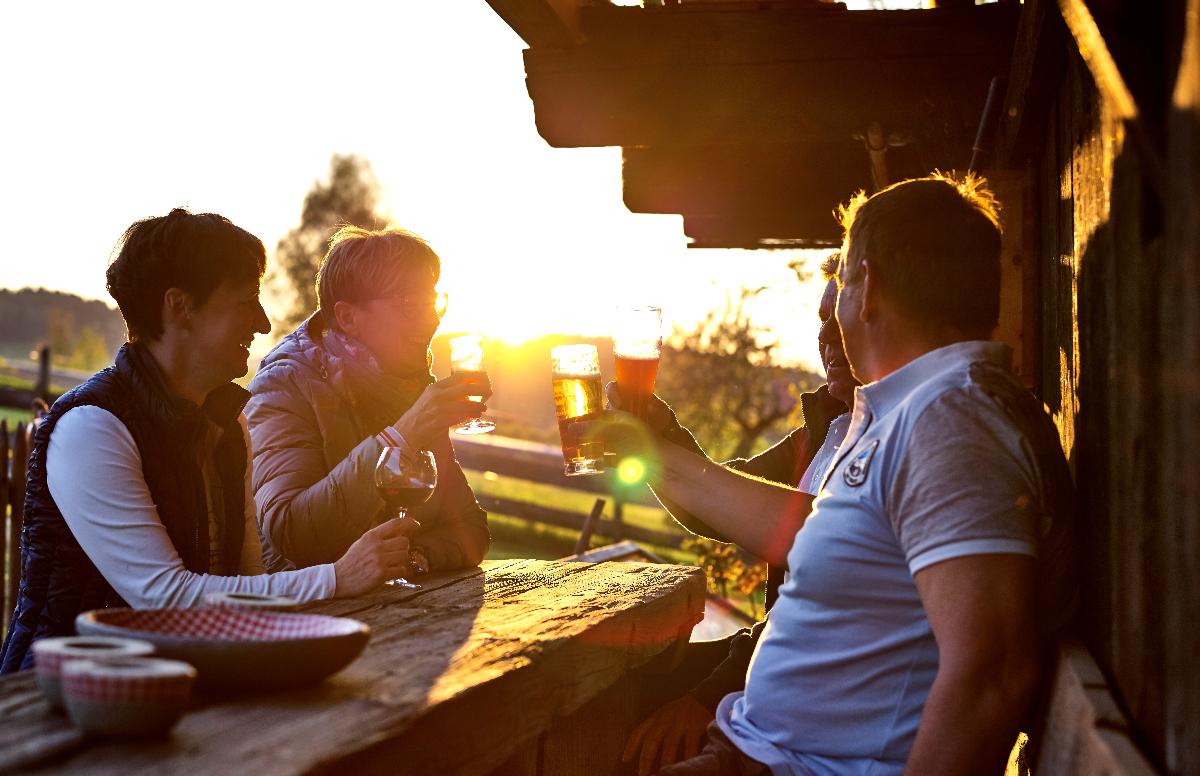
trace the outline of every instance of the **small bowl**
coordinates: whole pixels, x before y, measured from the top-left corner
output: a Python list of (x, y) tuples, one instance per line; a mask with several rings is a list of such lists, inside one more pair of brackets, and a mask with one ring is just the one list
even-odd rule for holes
[(141, 657), (101, 660), (72, 660), (65, 663), (62, 670), (62, 689), (64, 703), (71, 721), (85, 732), (99, 735), (129, 737), (163, 735), (172, 728), (189, 704), (196, 671), (191, 665), (180, 661)]
[(131, 609), (111, 608), (79, 614), (75, 624), (79, 634), (131, 637), (151, 642), (160, 656), (186, 661), (198, 670), (201, 689), (279, 689), (316, 683), (346, 666), (363, 651), (371, 631), (365, 624), (352, 619), (309, 614), (214, 608), (186, 609)]
[(146, 641), (128, 638), (103, 636), (76, 636), (40, 639), (32, 644), (34, 658), (36, 680), (52, 710), (59, 711), (63, 708), (61, 689), (61, 670), (66, 661), (83, 659), (100, 660), (148, 656), (154, 653), (154, 646)]
[(235, 592), (222, 592), (207, 593), (204, 597), (204, 607), (209, 608), (217, 608), (241, 610), (268, 611), (292, 611), (300, 607), (300, 602), (296, 599), (288, 597)]

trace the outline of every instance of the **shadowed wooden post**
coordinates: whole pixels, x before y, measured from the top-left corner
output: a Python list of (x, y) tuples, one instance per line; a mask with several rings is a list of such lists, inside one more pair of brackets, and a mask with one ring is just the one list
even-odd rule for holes
[(605, 500), (597, 498), (595, 503), (580, 532), (574, 551), (576, 555), (585, 552), (588, 548), (591, 536), (605, 506)]
[(46, 402), (50, 402), (50, 384), (51, 354), (49, 346), (44, 346), (39, 350), (38, 373), (38, 379), (35, 389), (35, 393), (36, 397)]
[[(7, 420), (0, 420), (0, 562), (4, 563), (6, 574), (9, 567), (7, 560), (7, 516), (10, 490), (9, 483), (9, 434)], [(0, 613), (0, 631), (6, 636), (12, 609), (7, 599), (7, 584), (4, 585), (5, 595), (0, 604), (4, 609)]]
[(8, 552), (6, 569), (7, 579), (4, 617), (11, 617), (17, 599), (21, 571), (20, 540), (23, 518), (24, 499), (29, 452), (32, 433), (32, 423), (24, 424), (18, 423), (15, 428), (11, 469), (11, 476), (8, 489), (11, 508), (7, 538)]

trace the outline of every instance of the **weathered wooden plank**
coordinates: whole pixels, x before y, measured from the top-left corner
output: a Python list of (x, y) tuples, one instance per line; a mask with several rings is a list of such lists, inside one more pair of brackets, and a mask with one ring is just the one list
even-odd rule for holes
[(1200, 447), (1200, 0), (1187, 0), (1178, 4), (1186, 13), (1183, 20), (1184, 38), (1180, 60), (1171, 68), (1175, 77), (1168, 120), (1167, 166), (1170, 172), (1169, 193), (1165, 204), (1166, 244), (1160, 282), (1153, 287), (1158, 332), (1161, 337), (1161, 387), (1154, 435), (1162, 440), (1163, 456), (1154, 481), (1161, 490), (1162, 533), (1165, 537), (1165, 577), (1171, 581), (1169, 601), (1165, 604), (1164, 653), (1167, 678), (1164, 761), (1172, 774), (1200, 773), (1200, 674), (1195, 663), (1200, 651), (1200, 497), (1200, 480), (1196, 473), (1196, 452)]
[(1067, 643), (1060, 650), (1044, 727), (1038, 745), (1038, 759), (1034, 773), (1040, 776), (1148, 776), (1155, 771), (1133, 745), (1127, 733), (1127, 723), (1104, 686), (1088, 686), (1100, 672), (1084, 648), (1077, 644)]
[(554, 723), (553, 735), (546, 735), (539, 745), (540, 775), (545, 776), (564, 774), (607, 774), (622, 773), (619, 764), (624, 745), (633, 728), (641, 722), (639, 683), (645, 680), (636, 673), (624, 677), (574, 713)]
[[(352, 769), (356, 772), (485, 773), (511, 758), (558, 719), (575, 711), (628, 671), (674, 643), (699, 618), (705, 594), (702, 573), (693, 568), (632, 564), (576, 564), (519, 560), (491, 565), (485, 574), (460, 575), (450, 584), (431, 583), (424, 591), (382, 591), (368, 597), (370, 605), (355, 614), (374, 631), (370, 645), (357, 662), (316, 689), (251, 696), (206, 699), (182, 720), (171, 739), (139, 744), (112, 742), (91, 746), (54, 766), (66, 772), (145, 773), (179, 770), (278, 773), (297, 773)], [(310, 611), (340, 613), (350, 601), (312, 606)]]
[[(1171, 711), (1170, 696), (1188, 675), (1198, 644), (1167, 626), (1181, 591), (1193, 588), (1185, 571), (1171, 572), (1163, 559), (1195, 545), (1164, 523), (1164, 504), (1193, 520), (1197, 509), (1184, 493), (1195, 487), (1194, 464), (1188, 452), (1196, 446), (1184, 440), (1195, 416), (1195, 264), (1164, 249), (1161, 232), (1162, 207), (1148, 180), (1146, 166), (1117, 102), (1103, 95), (1070, 37), (1064, 42), (1065, 66), (1036, 73), (1041, 86), (1053, 85), (1053, 110), (1047, 119), (1042, 142), (1032, 149), (1039, 208), (1038, 264), (1043, 274), (1043, 395), (1053, 411), (1079, 486), (1080, 503), (1078, 532), (1085, 584), (1081, 621), (1090, 646), (1112, 681), (1113, 702), (1100, 716), (1111, 719), (1114, 709), (1125, 708), (1138, 727), (1136, 737), (1157, 760), (1174, 745), (1177, 751), (1197, 750)], [(1195, 200), (1181, 206), (1184, 221), (1195, 219)], [(1168, 669), (1163, 656), (1180, 649), (1176, 669)], [(1159, 390), (1177, 390), (1178, 405), (1163, 400)], [(1164, 465), (1163, 456), (1181, 455), (1177, 469)], [(1092, 706), (1105, 707), (1104, 698), (1092, 698)], [(1144, 115), (1150, 126), (1158, 123), (1156, 116)], [(1127, 37), (1112, 44), (1130, 45)]]
[(1089, 9), (1085, 0), (1058, 0), (1060, 12), (1076, 43), (1076, 48), (1088, 66), (1098, 90), (1111, 105), (1117, 116), (1127, 127), (1141, 155), (1147, 177), (1160, 197), (1167, 195), (1167, 177), (1164, 159), (1152, 133), (1108, 47), (1107, 43)]

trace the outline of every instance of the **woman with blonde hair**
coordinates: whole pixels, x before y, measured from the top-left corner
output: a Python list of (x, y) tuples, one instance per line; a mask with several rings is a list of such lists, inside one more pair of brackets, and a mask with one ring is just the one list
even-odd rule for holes
[(450, 446), (448, 429), (482, 412), (484, 406), (467, 398), (487, 391), (456, 376), (435, 382), (430, 372), (429, 345), (446, 307), (446, 296), (435, 289), (441, 270), (439, 257), (421, 237), (401, 229), (369, 230), (345, 226), (334, 235), (317, 277), (319, 309), (270, 352), (249, 386), (252, 396), (247, 409), (254, 450), (253, 490), (269, 568), (309, 567), (335, 557), (380, 520), (385, 506), (374, 485), (374, 467), (383, 446), (432, 451), (438, 468), (438, 485), (429, 501), (409, 513), (420, 525), (409, 537), (407, 576), (479, 565), (490, 543), (485, 512), (479, 507)]

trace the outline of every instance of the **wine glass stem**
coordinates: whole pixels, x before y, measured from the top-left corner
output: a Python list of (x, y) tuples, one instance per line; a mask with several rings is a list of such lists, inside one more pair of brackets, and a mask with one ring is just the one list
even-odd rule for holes
[[(388, 585), (404, 589), (416, 590), (421, 589), (421, 585), (410, 581), (405, 578), (400, 577), (388, 581)], [(407, 514), (407, 509), (404, 507), (397, 507), (395, 510), (395, 519), (403, 519)]]

